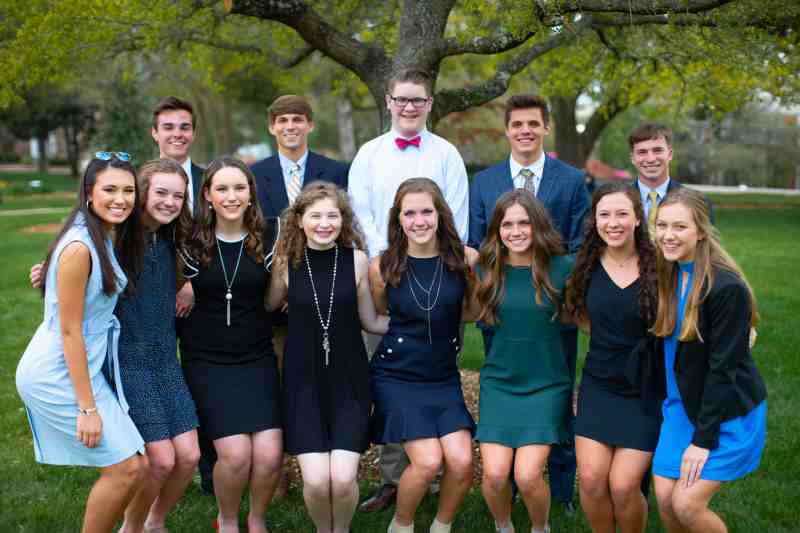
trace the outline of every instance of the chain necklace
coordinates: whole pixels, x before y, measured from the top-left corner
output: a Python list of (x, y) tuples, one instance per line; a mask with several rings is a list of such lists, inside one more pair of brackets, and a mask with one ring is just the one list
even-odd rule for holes
[(318, 317), (323, 333), (322, 347), (325, 353), (325, 366), (329, 366), (330, 352), (330, 342), (328, 330), (331, 322), (333, 306), (336, 275), (338, 260), (338, 243), (335, 243), (334, 248), (335, 252), (334, 259), (329, 305), (327, 320), (323, 320), (318, 295), (315, 286), (308, 256), (308, 247), (304, 247), (304, 256), (308, 274), (311, 284), (314, 301)]
[[(426, 313), (427, 324), (428, 328), (429, 344), (432, 344), (431, 316), (431, 310), (436, 306), (442, 285), (443, 277), (443, 267), (441, 257), (438, 257), (436, 267), (435, 265), (430, 287), (426, 289), (415, 275), (410, 260), (408, 263), (407, 277), (410, 279), (408, 285), (414, 301), (418, 308)], [(426, 305), (421, 304), (414, 291), (413, 286), (415, 282), (427, 296)], [(433, 301), (431, 303), (431, 296), (433, 293), (433, 289), (436, 284), (437, 277), (439, 281)]]
[(240, 248), (233, 273), (232, 277), (229, 282), (224, 260), (219, 243), (219, 238), (215, 238), (216, 243), (227, 291), (225, 296), (226, 302), (226, 323), (228, 327), (231, 325), (231, 304), (232, 298), (231, 288), (236, 278), (242, 255), (244, 242), (246, 237), (243, 237), (240, 243)]

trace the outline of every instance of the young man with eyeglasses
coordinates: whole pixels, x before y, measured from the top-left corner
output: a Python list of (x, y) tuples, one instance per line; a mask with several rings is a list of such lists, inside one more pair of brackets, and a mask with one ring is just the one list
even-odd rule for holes
[[(390, 79), (385, 102), (391, 115), (391, 130), (365, 143), (359, 150), (350, 168), (348, 190), (356, 214), (366, 235), (369, 257), (376, 257), (387, 248), (388, 214), (400, 184), (409, 178), (428, 177), (439, 185), (454, 216), (456, 227), (462, 240), (466, 243), (468, 216), (468, 179), (464, 163), (458, 151), (451, 143), (427, 130), (426, 124), (433, 102), (431, 77), (424, 71), (417, 69), (406, 69), (398, 72)], [(394, 502), (400, 477), (409, 463), (401, 443), (382, 445), (379, 466), (382, 484), (378, 491), (361, 504), (361, 511), (374, 511), (386, 508)], [(376, 335), (364, 335), (370, 356), (380, 340)]]

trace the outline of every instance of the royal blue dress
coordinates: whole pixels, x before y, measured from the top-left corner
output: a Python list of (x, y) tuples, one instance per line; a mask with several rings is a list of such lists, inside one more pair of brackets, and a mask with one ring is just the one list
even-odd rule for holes
[[(662, 406), (663, 420), (658, 443), (653, 460), (653, 471), (655, 475), (675, 479), (680, 478), (680, 469), (683, 453), (691, 442), (695, 429), (685, 411), (677, 384), (674, 369), (679, 336), (684, 316), (687, 291), (681, 295), (681, 284), (678, 283), (678, 308), (675, 328), (672, 335), (664, 341), (667, 394)], [(741, 477), (755, 470), (759, 465), (766, 438), (766, 400), (745, 415), (724, 422), (720, 424), (719, 446), (711, 450), (707, 461), (702, 470), (700, 478), (713, 481), (730, 481)], [(694, 266), (694, 262), (680, 265), (680, 280), (687, 272), (686, 286), (691, 288)]]

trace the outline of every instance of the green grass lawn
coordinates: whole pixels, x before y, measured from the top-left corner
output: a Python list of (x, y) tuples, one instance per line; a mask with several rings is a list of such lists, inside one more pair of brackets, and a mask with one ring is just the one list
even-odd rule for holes
[[(794, 505), (800, 498), (800, 460), (796, 457), (800, 447), (800, 420), (796, 393), (800, 388), (800, 361), (794, 351), (800, 344), (800, 293), (798, 235), (800, 228), (800, 208), (788, 206), (784, 209), (721, 209), (717, 216), (724, 243), (746, 272), (759, 299), (762, 322), (754, 354), (769, 389), (769, 424), (767, 444), (761, 468), (753, 475), (725, 487), (711, 505), (725, 519), (731, 532), (798, 532), (798, 512)], [(89, 469), (42, 466), (34, 462), (31, 437), (22, 405), (15, 390), (14, 373), (19, 358), (42, 316), (42, 303), (39, 294), (27, 287), (28, 266), (41, 259), (51, 235), (20, 233), (24, 227), (63, 220), (63, 212), (46, 215), (0, 217), (1, 252), (0, 257), (0, 379), (0, 428), (4, 437), (0, 452), (0, 532), (51, 533), (78, 531), (85, 498), (97, 473)], [(215, 503), (194, 484), (167, 523), (172, 532), (210, 532)], [(312, 532), (299, 491), (293, 491), (288, 499), (275, 504), (267, 514), (273, 532)], [(471, 492), (461, 509), (453, 531), (464, 532), (493, 532), (492, 521), (478, 489)], [(392, 511), (376, 514), (357, 513), (351, 530), (360, 533), (384, 532)], [(462, 366), (478, 370), (482, 361), (481, 337), (475, 328), (468, 325)], [(553, 532), (589, 532), (582, 513), (570, 519), (554, 508), (552, 519)], [(435, 511), (435, 499), (427, 496), (417, 516), (417, 532), (426, 531)], [(515, 505), (514, 518), (519, 532), (530, 530), (522, 504)], [(661, 531), (652, 498), (648, 531)], [(369, 481), (362, 482), (362, 496), (372, 488)]]

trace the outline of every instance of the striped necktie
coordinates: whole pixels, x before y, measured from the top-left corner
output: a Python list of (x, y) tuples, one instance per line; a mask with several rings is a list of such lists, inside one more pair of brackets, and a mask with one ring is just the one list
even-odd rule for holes
[(519, 173), (524, 179), (523, 188), (527, 190), (536, 196), (536, 192), (535, 175), (530, 169), (522, 168)]
[(654, 243), (656, 238), (655, 231), (656, 214), (658, 203), (658, 193), (655, 191), (650, 191), (648, 194), (648, 230), (650, 234), (651, 239)]
[(299, 164), (294, 164), (290, 170), (290, 178), (289, 183), (287, 189), (288, 200), (290, 205), (293, 204), (296, 198), (299, 194), (301, 190), (301, 177), (300, 172), (301, 168)]

